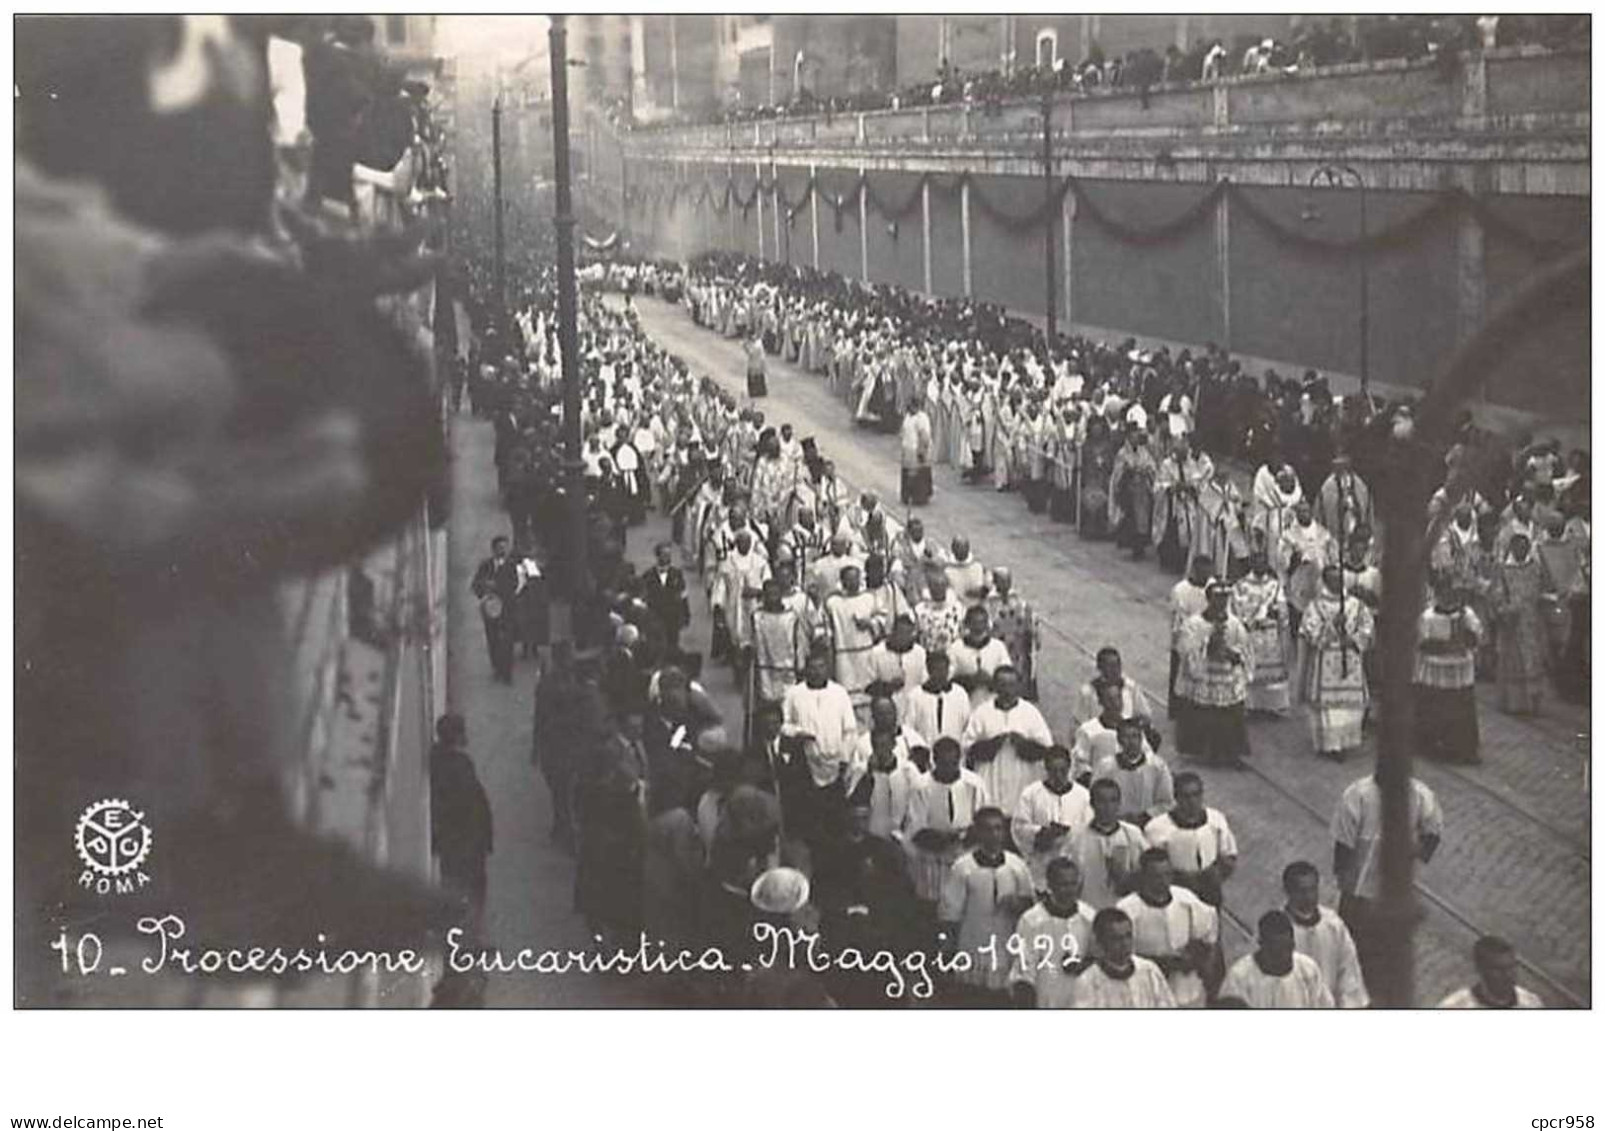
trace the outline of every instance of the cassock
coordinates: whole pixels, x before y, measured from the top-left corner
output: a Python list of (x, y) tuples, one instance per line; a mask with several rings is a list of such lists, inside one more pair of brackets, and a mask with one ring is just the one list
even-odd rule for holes
[(988, 586), (984, 567), (972, 557), (964, 562), (949, 562), (943, 567), (948, 577), (951, 593), (967, 603), (981, 600)]
[(1345, 545), (1356, 529), (1363, 526), (1372, 530), (1376, 529), (1370, 488), (1353, 472), (1333, 472), (1323, 484), (1314, 501), (1315, 519), (1337, 539), (1340, 547)]
[(839, 593), (827, 599), (825, 608), (832, 642), (836, 680), (850, 693), (855, 706), (868, 705), (867, 689), (873, 678), (869, 658), (876, 639), (874, 623), (875, 601), (873, 594), (862, 591), (854, 595)]
[(1251, 573), (1239, 579), (1233, 587), (1230, 611), (1240, 619), (1249, 632), (1255, 658), (1255, 670), (1248, 690), (1247, 709), (1285, 714), (1290, 706), (1286, 600), (1281, 583), (1272, 572), (1261, 577)]
[(938, 739), (945, 737), (960, 741), (971, 712), (970, 698), (964, 688), (950, 682), (942, 689), (933, 688), (928, 680), (905, 691), (901, 714), (905, 724), (925, 738), (927, 747), (933, 747)]
[(737, 649), (752, 644), (752, 615), (758, 600), (756, 593), (771, 576), (770, 566), (766, 555), (756, 545), (745, 555), (733, 549), (720, 566), (721, 585), (715, 588), (714, 608), (724, 608), (732, 643)]
[(916, 542), (905, 536), (898, 543), (891, 565), (891, 577), (901, 585), (910, 602), (916, 604), (926, 599), (928, 592), (927, 571), (932, 565), (941, 566), (945, 560), (944, 552), (927, 537)]
[(1231, 966), (1220, 989), (1220, 997), (1237, 997), (1256, 1009), (1294, 1009), (1333, 1008), (1334, 1003), (1318, 965), (1308, 956), (1295, 952), (1291, 969), (1285, 974), (1267, 974), (1260, 965), (1257, 954), (1245, 955)]
[(1034, 988), (1036, 1009), (1061, 1009), (1070, 1007), (1074, 975), (1065, 968), (1091, 956), (1093, 942), (1092, 927), (1095, 909), (1079, 900), (1069, 915), (1059, 915), (1042, 900), (1021, 915), (1014, 930), (1019, 942), (1009, 978), (1011, 986), (1025, 984)]
[(1036, 677), (1034, 669), (1033, 642), (1036, 630), (1035, 616), (1031, 606), (1012, 591), (1007, 599), (992, 596), (987, 602), (993, 636), (1006, 646), (1012, 665), (1019, 671), (1024, 686), (1031, 687)]
[(1083, 878), (1082, 899), (1097, 909), (1114, 906), (1121, 896), (1119, 888), (1127, 877), (1135, 875), (1142, 853), (1147, 846), (1141, 830), (1126, 821), (1118, 821), (1112, 828), (1102, 829), (1090, 823), (1073, 836), (1066, 855), (1078, 864)]
[(814, 740), (807, 750), (807, 760), (814, 784), (819, 787), (826, 787), (838, 779), (839, 768), (849, 761), (858, 731), (850, 697), (840, 684), (828, 680), (822, 688), (811, 688), (805, 683), (795, 684), (786, 691), (783, 703), (783, 735), (790, 737), (805, 736)]
[(850, 566), (862, 570), (864, 564), (861, 559), (851, 555), (841, 555), (827, 554), (817, 560), (811, 568), (810, 579), (821, 586), (826, 598), (842, 592), (841, 572), (845, 567)]
[(947, 652), (962, 634), (962, 624), (966, 606), (950, 590), (945, 601), (939, 603), (929, 600), (923, 601), (916, 607), (915, 616), (919, 642), (926, 648), (928, 654), (935, 652)]
[(873, 616), (877, 638), (886, 636), (898, 616), (913, 616), (914, 610), (901, 589), (894, 584), (889, 582), (866, 590), (873, 597), (874, 611)]
[(1439, 1002), (1437, 1008), (1444, 1009), (1484, 1009), (1499, 1008), (1540, 1009), (1545, 1007), (1541, 997), (1522, 987), (1515, 987), (1516, 999), (1513, 1006), (1504, 1006), (1489, 1002), (1479, 991), (1480, 987), (1472, 986), (1463, 988), (1452, 993)]
[[(1217, 912), (1188, 889), (1172, 885), (1168, 901), (1161, 905), (1152, 905), (1135, 891), (1114, 904), (1132, 919), (1135, 951), (1145, 957), (1156, 958), (1181, 955), (1189, 943), (1199, 942), (1211, 947), (1218, 943), (1219, 924)], [(1205, 989), (1198, 971), (1176, 972), (1168, 977), (1178, 1007), (1204, 1007)]]
[(1296, 951), (1313, 959), (1319, 967), (1337, 1008), (1360, 1009), (1369, 1007), (1370, 1001), (1363, 979), (1355, 944), (1347, 926), (1335, 911), (1323, 906), (1318, 908), (1313, 920), (1303, 920), (1289, 908), (1288, 914), (1293, 923)]
[(1195, 824), (1184, 822), (1173, 811), (1157, 814), (1143, 829), (1149, 846), (1166, 850), (1175, 873), (1182, 876), (1196, 876), (1223, 857), (1237, 857), (1238, 847), (1228, 822), (1220, 810), (1206, 807), (1203, 822)]
[(907, 709), (908, 693), (927, 681), (925, 648), (916, 643), (903, 652), (893, 651), (886, 640), (874, 645), (869, 658), (872, 688), (890, 696), (897, 706), (900, 718), (907, 722)]
[[(1122, 676), (1121, 687), (1121, 718), (1140, 718), (1152, 724), (1153, 711), (1146, 693), (1131, 679)], [(1106, 682), (1100, 675), (1089, 681), (1079, 689), (1074, 714), (1075, 719), (1082, 723), (1096, 719), (1101, 714), (1100, 693)]]
[(1072, 777), (1078, 779), (1092, 775), (1096, 767), (1114, 758), (1119, 749), (1117, 729), (1106, 724), (1099, 715), (1079, 725), (1072, 740)]
[(760, 608), (754, 612), (752, 621), (755, 664), (755, 686), (758, 700), (768, 702), (780, 702), (788, 689), (797, 682), (805, 665), (810, 643), (808, 629), (796, 609), (783, 607), (779, 612), (768, 612)]
[(860, 732), (850, 756), (845, 788), (850, 799), (859, 794), (870, 806), (870, 833), (877, 837), (901, 839), (906, 829), (913, 795), (923, 775), (912, 759), (912, 750), (921, 744), (920, 736), (903, 727), (893, 740), (892, 753), (897, 765), (890, 771), (873, 770), (873, 738), (868, 732)]
[(1075, 977), (1071, 984), (1070, 1007), (1081, 1009), (1140, 1009), (1175, 1008), (1177, 1003), (1164, 976), (1155, 963), (1135, 954), (1131, 971), (1117, 972), (1096, 961)]
[[(968, 754), (977, 743), (1012, 733), (1043, 748), (1053, 745), (1051, 733), (1037, 706), (1021, 699), (1008, 709), (1001, 708), (993, 698), (974, 707), (961, 743)], [(993, 758), (978, 765), (976, 771), (987, 784), (995, 805), (1012, 818), (1020, 795), (1029, 784), (1042, 779), (1043, 769), (1040, 757), (1031, 761), (1021, 758), (1012, 740), (1003, 742)]]
[(962, 638), (955, 641), (947, 648), (951, 663), (950, 674), (955, 681), (971, 684), (972, 705), (977, 705), (991, 695), (991, 680), (998, 668), (1010, 665), (1012, 660), (1006, 645), (995, 637), (989, 637), (981, 646), (974, 645)]
[[(942, 888), (938, 912), (939, 922), (957, 924), (957, 948), (971, 956), (970, 968), (954, 971), (960, 982), (993, 990), (1006, 989), (1010, 975), (1009, 963), (1002, 959), (1018, 917), (1004, 902), (1012, 897), (1034, 898), (1035, 890), (1028, 867), (1020, 856), (1004, 850), (999, 863), (983, 863), (978, 850), (962, 854), (953, 865)], [(999, 957), (992, 959), (982, 952), (989, 949)]]
[(940, 898), (943, 886), (954, 863), (963, 852), (962, 836), (941, 850), (924, 849), (915, 842), (915, 835), (924, 829), (963, 834), (973, 823), (975, 813), (991, 803), (985, 784), (976, 773), (963, 768), (952, 782), (943, 782), (933, 774), (922, 775), (911, 797), (905, 843), (918, 898), (934, 903)]
[(1125, 763), (1116, 753), (1093, 764), (1093, 781), (1107, 778), (1113, 780), (1121, 787), (1121, 815), (1128, 820), (1139, 814), (1153, 819), (1169, 810), (1174, 804), (1173, 778), (1168, 764), (1158, 756), (1144, 750), (1141, 761), (1131, 764)]
[[(1073, 780), (1064, 792), (1057, 792), (1046, 780), (1030, 784), (1022, 793), (1011, 826), (1014, 842), (1026, 861), (1037, 890), (1047, 890), (1047, 866), (1053, 859), (1068, 855), (1074, 836), (1090, 823), (1092, 816), (1090, 792)], [(1042, 850), (1035, 847), (1038, 833), (1050, 824), (1062, 825), (1067, 831), (1058, 839)]]

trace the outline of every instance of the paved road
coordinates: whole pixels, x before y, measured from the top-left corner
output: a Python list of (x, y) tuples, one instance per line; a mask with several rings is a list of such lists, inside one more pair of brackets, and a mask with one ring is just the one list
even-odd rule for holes
[[(583, 923), (573, 910), (573, 861), (548, 841), (552, 812), (549, 794), (531, 759), (535, 661), (519, 659), (512, 687), (493, 681), (480, 617), (468, 587), (493, 535), (509, 533), (509, 524), (497, 495), (493, 460), (494, 436), (491, 424), (463, 415), (452, 422), (452, 502), (449, 551), (450, 619), (448, 653), (450, 704), (467, 719), (471, 753), (491, 801), (496, 847), (490, 860), (486, 928), (490, 944), (511, 955), (522, 949), (583, 949), (590, 943)], [(488, 979), (487, 1006), (579, 1007), (633, 1004), (629, 987), (619, 980), (596, 975), (497, 974)]]
[[(1590, 844), (1589, 801), (1583, 785), (1587, 713), (1568, 709), (1531, 725), (1499, 714), (1485, 690), (1480, 708), (1486, 765), (1472, 769), (1419, 765), (1418, 774), (1439, 793), (1449, 830), (1439, 854), (1419, 876), (1426, 916), (1416, 944), (1418, 1001), (1433, 1002), (1468, 978), (1470, 941), (1482, 930), (1511, 938), (1530, 965), (1526, 981), (1553, 1005), (1587, 1003), (1590, 986), (1589, 939)], [(1018, 497), (961, 484), (953, 468), (937, 468), (934, 502), (921, 512), (929, 532), (943, 539), (965, 533), (982, 563), (1012, 565), (1019, 586), (1045, 619), (1042, 690), (1046, 714), (1056, 735), (1068, 735), (1074, 690), (1089, 676), (1096, 649), (1111, 642), (1121, 648), (1128, 674), (1163, 696), (1168, 667), (1168, 591), (1174, 579), (1151, 565), (1132, 565), (1108, 543), (1082, 541), (1073, 529), (1028, 512)], [(1313, 757), (1302, 718), (1253, 723), (1254, 756), (1249, 772), (1204, 769), (1207, 801), (1227, 813), (1241, 845), (1240, 869), (1227, 888), (1229, 950), (1246, 948), (1246, 929), (1266, 908), (1279, 905), (1279, 870), (1296, 857), (1314, 861), (1329, 877), (1331, 848), (1326, 824), (1344, 787), (1369, 766), (1364, 756), (1343, 767)], [(791, 421), (801, 437), (813, 435), (848, 483), (896, 501), (899, 475), (896, 438), (852, 429), (847, 410), (822, 379), (771, 358), (770, 396), (760, 405), (772, 423)], [(744, 395), (744, 361), (739, 344), (698, 328), (683, 309), (645, 298), (637, 303), (643, 327), (660, 343), (739, 397)]]
[[(461, 415), (452, 426), (453, 485), (449, 558), (450, 578), (449, 682), (452, 707), (468, 719), (471, 751), (492, 803), (496, 848), (490, 862), (486, 928), (491, 943), (510, 956), (522, 948), (567, 950), (587, 948), (591, 942), (581, 918), (573, 911), (574, 857), (550, 843), (552, 802), (544, 780), (531, 762), (535, 661), (519, 659), (512, 687), (493, 682), (480, 619), (468, 585), (493, 536), (509, 530), (496, 493), (491, 424)], [(486, 1005), (500, 1007), (637, 1007), (658, 1004), (651, 981), (572, 972), (555, 975), (507, 974), (490, 978)], [(668, 520), (655, 515), (628, 534), (629, 558), (640, 567), (651, 562), (653, 544), (669, 538)], [(728, 719), (741, 719), (740, 697), (726, 668), (707, 674), (708, 692)], [(693, 582), (689, 596), (695, 624), (706, 634), (711, 621), (700, 586)]]

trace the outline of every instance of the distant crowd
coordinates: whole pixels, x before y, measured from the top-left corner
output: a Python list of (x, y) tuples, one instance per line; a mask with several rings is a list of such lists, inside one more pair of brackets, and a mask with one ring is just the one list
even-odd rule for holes
[(1079, 62), (1056, 57), (1051, 64), (1019, 65), (1009, 70), (967, 71), (944, 60), (934, 81), (826, 98), (804, 88), (784, 103), (724, 107), (699, 119), (681, 118), (682, 122), (748, 121), (821, 114), (853, 113), (963, 103), (987, 109), (1009, 100), (1057, 92), (1092, 94), (1114, 90), (1145, 90), (1156, 86), (1208, 82), (1236, 76), (1275, 73), (1292, 75), (1341, 64), (1438, 59), (1451, 66), (1463, 51), (1532, 45), (1555, 49), (1589, 46), (1590, 20), (1588, 14), (1530, 15), (1386, 14), (1349, 18), (1308, 19), (1287, 40), (1244, 33), (1230, 40), (1197, 38), (1189, 48), (1147, 46), (1111, 56), (1095, 41)]

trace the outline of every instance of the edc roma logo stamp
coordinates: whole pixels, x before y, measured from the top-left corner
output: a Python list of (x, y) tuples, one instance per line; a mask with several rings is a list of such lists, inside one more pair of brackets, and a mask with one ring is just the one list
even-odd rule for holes
[(85, 867), (78, 878), (80, 886), (102, 895), (131, 893), (149, 884), (151, 878), (142, 868), (151, 850), (153, 835), (143, 812), (136, 810), (130, 802), (120, 799), (104, 799), (89, 805), (77, 822), (75, 838), (76, 850)]

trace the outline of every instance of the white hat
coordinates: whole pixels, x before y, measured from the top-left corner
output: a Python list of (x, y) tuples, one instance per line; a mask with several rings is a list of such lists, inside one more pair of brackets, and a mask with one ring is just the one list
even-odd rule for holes
[(777, 867), (764, 872), (754, 881), (749, 896), (754, 907), (765, 913), (783, 915), (795, 913), (809, 902), (810, 886), (807, 876), (795, 869), (786, 867)]

